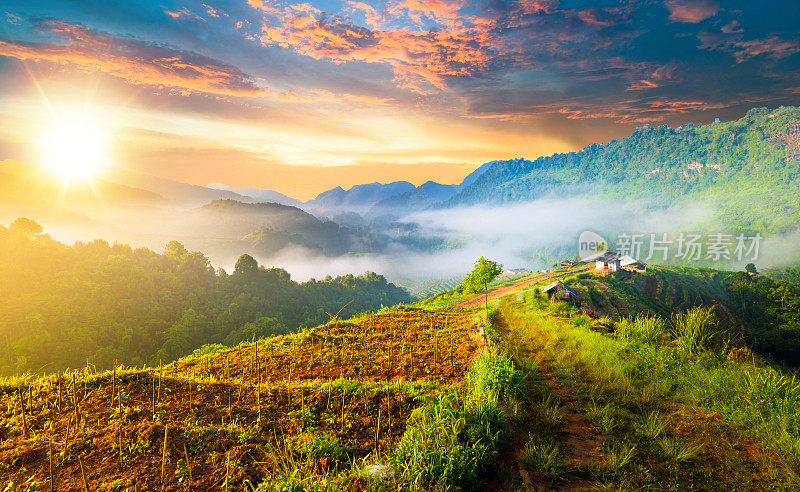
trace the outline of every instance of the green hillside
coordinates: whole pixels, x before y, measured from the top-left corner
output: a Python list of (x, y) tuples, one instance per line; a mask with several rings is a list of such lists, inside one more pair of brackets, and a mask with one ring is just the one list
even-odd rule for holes
[[(745, 339), (731, 337), (737, 330), (723, 315), (726, 309), (740, 322), (737, 272), (652, 267), (645, 273), (603, 278), (576, 267), (502, 286), (503, 296), (490, 296), (488, 313), (479, 301), (471, 309), (400, 307), (317, 326), (296, 334), (268, 336), (233, 346), (207, 345), (171, 363), (137, 368), (119, 364), (104, 372), (87, 363), (83, 369), (48, 375), (0, 378), (0, 472), (11, 490), (67, 489), (166, 490), (336, 491), (577, 490), (796, 490), (800, 485), (800, 388), (794, 375), (751, 351)], [(581, 306), (547, 298), (541, 288), (556, 278), (576, 290)], [(759, 288), (760, 279), (747, 280)]]
[(18, 220), (7, 227), (0, 225), (0, 341), (0, 376), (32, 372), (49, 373), (90, 363), (100, 368), (109, 368), (114, 361), (132, 365), (174, 360), (207, 343), (235, 344), (258, 337), (290, 332), (321, 323), (342, 309), (343, 316), (411, 301), (410, 294), (376, 274), (349, 275), (297, 283), (284, 269), (260, 267), (252, 257), (243, 254), (230, 274), (221, 269), (215, 271), (203, 253), (189, 251), (178, 241), (170, 242), (162, 254), (143, 248), (135, 249), (123, 244), (110, 244), (101, 240), (68, 246), (52, 239), (35, 222)]
[(642, 126), (625, 139), (590, 145), (578, 152), (543, 157), (533, 161), (522, 159), (498, 162), (448, 202), (446, 206), (481, 203), (504, 203), (548, 197), (583, 196), (640, 201), (644, 206), (660, 207), (676, 204), (710, 204), (718, 211), (718, 218), (733, 229), (767, 232), (797, 231), (800, 208), (800, 189), (797, 185), (800, 173), (800, 107), (784, 107), (774, 110), (759, 108), (751, 110), (740, 120), (704, 125), (687, 124), (679, 128)]

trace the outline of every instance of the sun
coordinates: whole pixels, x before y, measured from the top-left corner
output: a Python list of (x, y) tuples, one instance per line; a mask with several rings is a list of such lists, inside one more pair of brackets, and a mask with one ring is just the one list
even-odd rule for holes
[(86, 117), (78, 117), (59, 120), (46, 134), (42, 143), (43, 165), (66, 181), (81, 179), (88, 180), (107, 164), (107, 139), (105, 133), (97, 124)]

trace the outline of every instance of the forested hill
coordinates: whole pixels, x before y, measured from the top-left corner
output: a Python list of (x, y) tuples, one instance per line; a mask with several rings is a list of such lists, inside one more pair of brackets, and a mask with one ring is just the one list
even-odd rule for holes
[(445, 206), (485, 203), (499, 203), (530, 200), (544, 197), (589, 195), (610, 198), (638, 199), (655, 206), (702, 201), (716, 207), (721, 218), (735, 228), (775, 232), (797, 230), (797, 218), (800, 210), (800, 107), (783, 107), (772, 111), (762, 108), (753, 109), (737, 121), (700, 125), (688, 124), (677, 128), (644, 126), (639, 128), (628, 137), (602, 145), (594, 144), (576, 152), (539, 158), (533, 161), (522, 159), (497, 162), (470, 185), (448, 201)]
[(297, 283), (283, 269), (259, 267), (252, 257), (242, 255), (234, 272), (215, 271), (202, 253), (188, 251), (178, 242), (172, 241), (162, 254), (99, 240), (67, 246), (41, 233), (41, 227), (31, 221), (17, 220), (7, 228), (0, 225), (0, 376), (28, 371), (47, 372), (84, 366), (88, 361), (100, 368), (109, 368), (114, 360), (130, 365), (173, 360), (207, 343), (237, 344), (242, 341), (317, 325), (330, 319), (326, 313), (335, 313), (352, 300), (341, 316), (411, 301), (409, 293), (373, 273)]

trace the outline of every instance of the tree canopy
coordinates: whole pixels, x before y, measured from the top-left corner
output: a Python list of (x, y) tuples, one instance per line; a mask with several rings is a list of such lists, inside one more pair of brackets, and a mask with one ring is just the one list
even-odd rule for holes
[(0, 227), (0, 376), (29, 371), (53, 371), (84, 366), (88, 360), (99, 368), (109, 368), (114, 360), (131, 365), (173, 360), (209, 343), (236, 344), (249, 339), (294, 331), (326, 322), (328, 317), (324, 312), (336, 312), (349, 301), (355, 299), (342, 314), (347, 315), (411, 301), (410, 294), (373, 272), (296, 283), (284, 269), (260, 267), (252, 257), (241, 257), (233, 275), (214, 269), (203, 253), (189, 251), (178, 241), (169, 242), (162, 255), (145, 248), (134, 249), (124, 244), (110, 244), (101, 240), (67, 246), (27, 225), (23, 227)]
[(464, 279), (462, 283), (463, 288), (469, 292), (477, 292), (486, 289), (490, 283), (502, 273), (502, 265), (481, 256), (475, 263), (473, 269)]

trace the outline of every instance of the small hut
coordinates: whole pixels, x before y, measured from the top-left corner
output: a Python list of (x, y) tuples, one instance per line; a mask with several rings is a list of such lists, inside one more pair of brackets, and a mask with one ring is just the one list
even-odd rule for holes
[(552, 299), (573, 303), (577, 301), (577, 292), (570, 288), (560, 281), (554, 281), (542, 290), (547, 295), (549, 299), (554, 300)]

